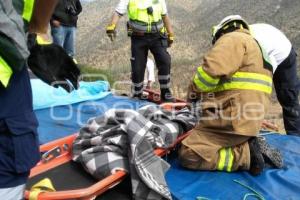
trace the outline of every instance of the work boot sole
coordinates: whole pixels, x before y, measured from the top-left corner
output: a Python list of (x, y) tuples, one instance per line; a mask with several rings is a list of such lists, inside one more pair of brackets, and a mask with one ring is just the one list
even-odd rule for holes
[(283, 163), (282, 156), (279, 150), (274, 148), (271, 148), (269, 144), (263, 139), (265, 138), (259, 138), (258, 141), (261, 151), (262, 154), (266, 164), (267, 164), (271, 167), (277, 168), (281, 168), (283, 167)]

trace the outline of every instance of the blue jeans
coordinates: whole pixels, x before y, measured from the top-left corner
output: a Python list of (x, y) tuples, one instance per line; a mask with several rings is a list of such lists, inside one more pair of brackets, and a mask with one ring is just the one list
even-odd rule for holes
[(53, 42), (61, 46), (65, 49), (69, 56), (74, 57), (75, 53), (75, 41), (76, 31), (76, 27), (70, 27), (61, 25), (58, 27), (53, 27), (52, 25), (51, 32), (53, 38)]

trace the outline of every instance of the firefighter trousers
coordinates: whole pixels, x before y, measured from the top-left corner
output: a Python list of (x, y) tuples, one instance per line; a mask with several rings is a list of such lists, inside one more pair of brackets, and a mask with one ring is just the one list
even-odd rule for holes
[(195, 128), (190, 135), (182, 142), (182, 146), (179, 150), (179, 161), (182, 166), (190, 169), (197, 170), (212, 170), (227, 171), (229, 172), (239, 170), (249, 170), (250, 166), (250, 151), (248, 143), (250, 136), (238, 135), (234, 134), (222, 133), (200, 130)]

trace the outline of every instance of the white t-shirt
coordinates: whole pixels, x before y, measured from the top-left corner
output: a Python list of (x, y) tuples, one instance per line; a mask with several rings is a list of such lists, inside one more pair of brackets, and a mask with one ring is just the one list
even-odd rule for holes
[(252, 24), (254, 25), (250, 25), (251, 34), (265, 50), (268, 54), (272, 63), (273, 67), (273, 72), (276, 72), (275, 71), (279, 64), (280, 64), (289, 56), (292, 46), (292, 45), (288, 38), (278, 29), (271, 25), (267, 24)]
[[(128, 6), (130, 0), (120, 0), (115, 10), (117, 12), (122, 15), (123, 15), (127, 12)], [(166, 5), (165, 0), (157, 0), (161, 2), (162, 6), (162, 15), (166, 15), (167, 13), (167, 9)], [(151, 4), (152, 6), (152, 1), (154, 0), (145, 0), (147, 5), (148, 3), (150, 8)]]
[(153, 60), (149, 58), (147, 58), (146, 69), (146, 76), (145, 80), (147, 81), (151, 81), (153, 84), (155, 81), (155, 66)]

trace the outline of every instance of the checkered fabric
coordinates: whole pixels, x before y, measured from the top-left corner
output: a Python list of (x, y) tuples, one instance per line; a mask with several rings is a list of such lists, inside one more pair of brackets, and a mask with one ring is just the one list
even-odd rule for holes
[(164, 177), (165, 173), (169, 167), (169, 164), (159, 157), (154, 154), (154, 148), (166, 148), (175, 141), (180, 134), (194, 127), (196, 119), (187, 108), (180, 111), (164, 111), (155, 105), (147, 105), (136, 111), (127, 109), (113, 109), (109, 110), (102, 116), (90, 119), (87, 124), (80, 131), (79, 135), (75, 140), (73, 146), (73, 160), (81, 163), (88, 172), (98, 179), (102, 179), (112, 174), (121, 169), (127, 171), (131, 177), (133, 199), (153, 200), (168, 199), (172, 199)]

